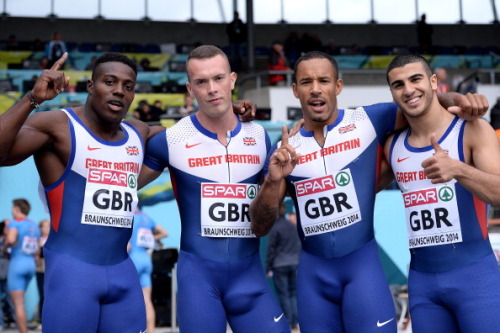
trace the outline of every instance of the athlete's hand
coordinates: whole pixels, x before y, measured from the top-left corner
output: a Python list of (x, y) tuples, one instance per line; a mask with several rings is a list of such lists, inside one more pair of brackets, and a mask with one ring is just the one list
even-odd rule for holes
[(454, 95), (454, 106), (448, 107), (448, 111), (466, 120), (474, 120), (480, 118), (485, 115), (489, 108), (489, 104), (486, 96), (479, 94), (475, 94), (467, 93), (466, 95), (458, 94)]
[(289, 146), (289, 134), (286, 126), (282, 124), (282, 133), (281, 146), (275, 150), (270, 159), (269, 164), (269, 169), (268, 176), (269, 180), (274, 181), (279, 181), (290, 175), (294, 168), (297, 164), (299, 160), (300, 156), (290, 144)]
[(434, 184), (447, 182), (453, 179), (455, 175), (460, 162), (456, 160), (449, 157), (447, 152), (439, 145), (434, 134), (432, 134), (430, 140), (431, 144), (434, 148), (435, 152), (433, 156), (423, 161), (421, 165), (424, 169), (424, 172), (431, 181)]
[(251, 121), (255, 119), (256, 111), (256, 104), (255, 104), (248, 100), (240, 100), (233, 103), (233, 112), (238, 115), (239, 115), (241, 121), (243, 122), (247, 122)]
[(37, 80), (31, 92), (32, 95), (36, 102), (41, 103), (47, 100), (50, 100), (54, 98), (60, 93), (65, 90), (69, 83), (70, 78), (67, 76), (65, 76), (63, 72), (58, 70), (62, 67), (68, 56), (66, 51), (54, 64), (51, 68), (43, 71)]

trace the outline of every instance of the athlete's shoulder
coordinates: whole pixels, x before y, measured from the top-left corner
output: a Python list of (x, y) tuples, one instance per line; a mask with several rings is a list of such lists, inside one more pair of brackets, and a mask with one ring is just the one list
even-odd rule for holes
[(241, 123), (242, 133), (245, 134), (256, 135), (264, 137), (267, 133), (264, 127), (260, 124), (253, 122), (243, 122), (245, 123)]
[(167, 128), (167, 134), (169, 135), (175, 133), (181, 133), (184, 131), (197, 131), (196, 127), (193, 122), (190, 116), (187, 116), (182, 118), (176, 123), (174, 125)]
[(68, 117), (65, 112), (60, 112), (63, 110), (50, 110), (52, 111), (37, 112), (30, 116), (29, 116), (24, 125), (33, 128), (40, 129), (50, 133), (51, 129), (55, 129), (61, 126), (65, 126), (68, 122)]
[(127, 119), (123, 120), (123, 123), (129, 126), (137, 131), (143, 140), (146, 140), (150, 135), (150, 126), (147, 124), (139, 120), (134, 118), (129, 118), (131, 119)]

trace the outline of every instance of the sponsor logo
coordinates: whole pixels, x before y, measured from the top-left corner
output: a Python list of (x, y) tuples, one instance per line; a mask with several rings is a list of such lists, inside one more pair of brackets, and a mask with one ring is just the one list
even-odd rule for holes
[(297, 196), (301, 196), (308, 195), (329, 190), (337, 188), (335, 182), (332, 176), (328, 175), (320, 178), (309, 180), (301, 181), (296, 183), (296, 188)]
[(338, 130), (340, 134), (344, 134), (352, 131), (356, 129), (356, 125), (353, 123), (346, 126), (342, 127), (341, 126)]
[(382, 327), (394, 320), (394, 318), (392, 318), (388, 320), (383, 322), (377, 321), (377, 327)]
[(201, 142), (199, 143), (197, 143), (190, 145), (186, 143), (185, 148), (189, 149), (201, 144)]
[(244, 139), (243, 137), (243, 142), (245, 146), (254, 146), (256, 145), (256, 141), (255, 138), (251, 137), (245, 137)]
[(452, 200), (454, 197), (454, 193), (453, 189), (447, 186), (443, 186), (445, 187), (440, 188), (438, 193), (439, 197), (441, 200), (446, 202)]
[(351, 180), (350, 175), (346, 172), (339, 172), (335, 177), (336, 183), (340, 186), (345, 186), (349, 184)]
[(280, 316), (276, 317), (273, 318), (275, 323), (279, 322), (282, 317), (283, 317), (284, 313), (283, 312)]
[(102, 149), (99, 147), (91, 147), (88, 145), (87, 149), (89, 150), (87, 151), (92, 151)]
[[(247, 198), (247, 189), (245, 185), (227, 184), (212, 184), (204, 184), (202, 187), (202, 198), (238, 198), (242, 199)], [(255, 197), (256, 190), (254, 187), (253, 190), (248, 192)]]
[(399, 158), (398, 156), (397, 161), (398, 163), (402, 162), (408, 159), (409, 157), (410, 156), (403, 158)]
[[(403, 196), (405, 207), (411, 207), (421, 205), (432, 204), (438, 202), (438, 197), (436, 189), (432, 188), (433, 189), (429, 189), (412, 192), (403, 194)], [(442, 193), (447, 197), (450, 195), (447, 191)]]
[(89, 182), (102, 184), (109, 185), (122, 186), (126, 187), (128, 182), (127, 179), (127, 173), (112, 170), (96, 169), (90, 169), (89, 171), (88, 180)]
[(136, 146), (128, 146), (127, 148), (126, 146), (126, 151), (128, 155), (139, 155), (139, 148)]

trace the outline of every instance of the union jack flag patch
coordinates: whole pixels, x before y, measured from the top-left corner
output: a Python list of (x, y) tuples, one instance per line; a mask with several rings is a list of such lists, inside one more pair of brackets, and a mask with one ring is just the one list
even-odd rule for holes
[(256, 141), (255, 138), (249, 137), (245, 137), (244, 139), (243, 137), (243, 142), (245, 146), (252, 146), (256, 145)]
[(139, 148), (136, 146), (128, 146), (127, 148), (126, 146), (126, 151), (128, 155), (139, 155)]
[(342, 127), (341, 126), (338, 130), (340, 134), (344, 134), (345, 133), (350, 132), (356, 129), (356, 125), (353, 123), (346, 126)]

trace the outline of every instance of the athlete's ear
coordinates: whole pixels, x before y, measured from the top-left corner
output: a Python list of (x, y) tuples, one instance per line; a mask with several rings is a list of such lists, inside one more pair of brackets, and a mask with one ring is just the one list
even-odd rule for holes
[(335, 83), (336, 89), (335, 93), (337, 96), (341, 93), (343, 89), (344, 83), (342, 79), (337, 79), (337, 81)]
[(93, 80), (88, 80), (87, 83), (87, 93), (91, 95), (93, 90), (94, 83)]

